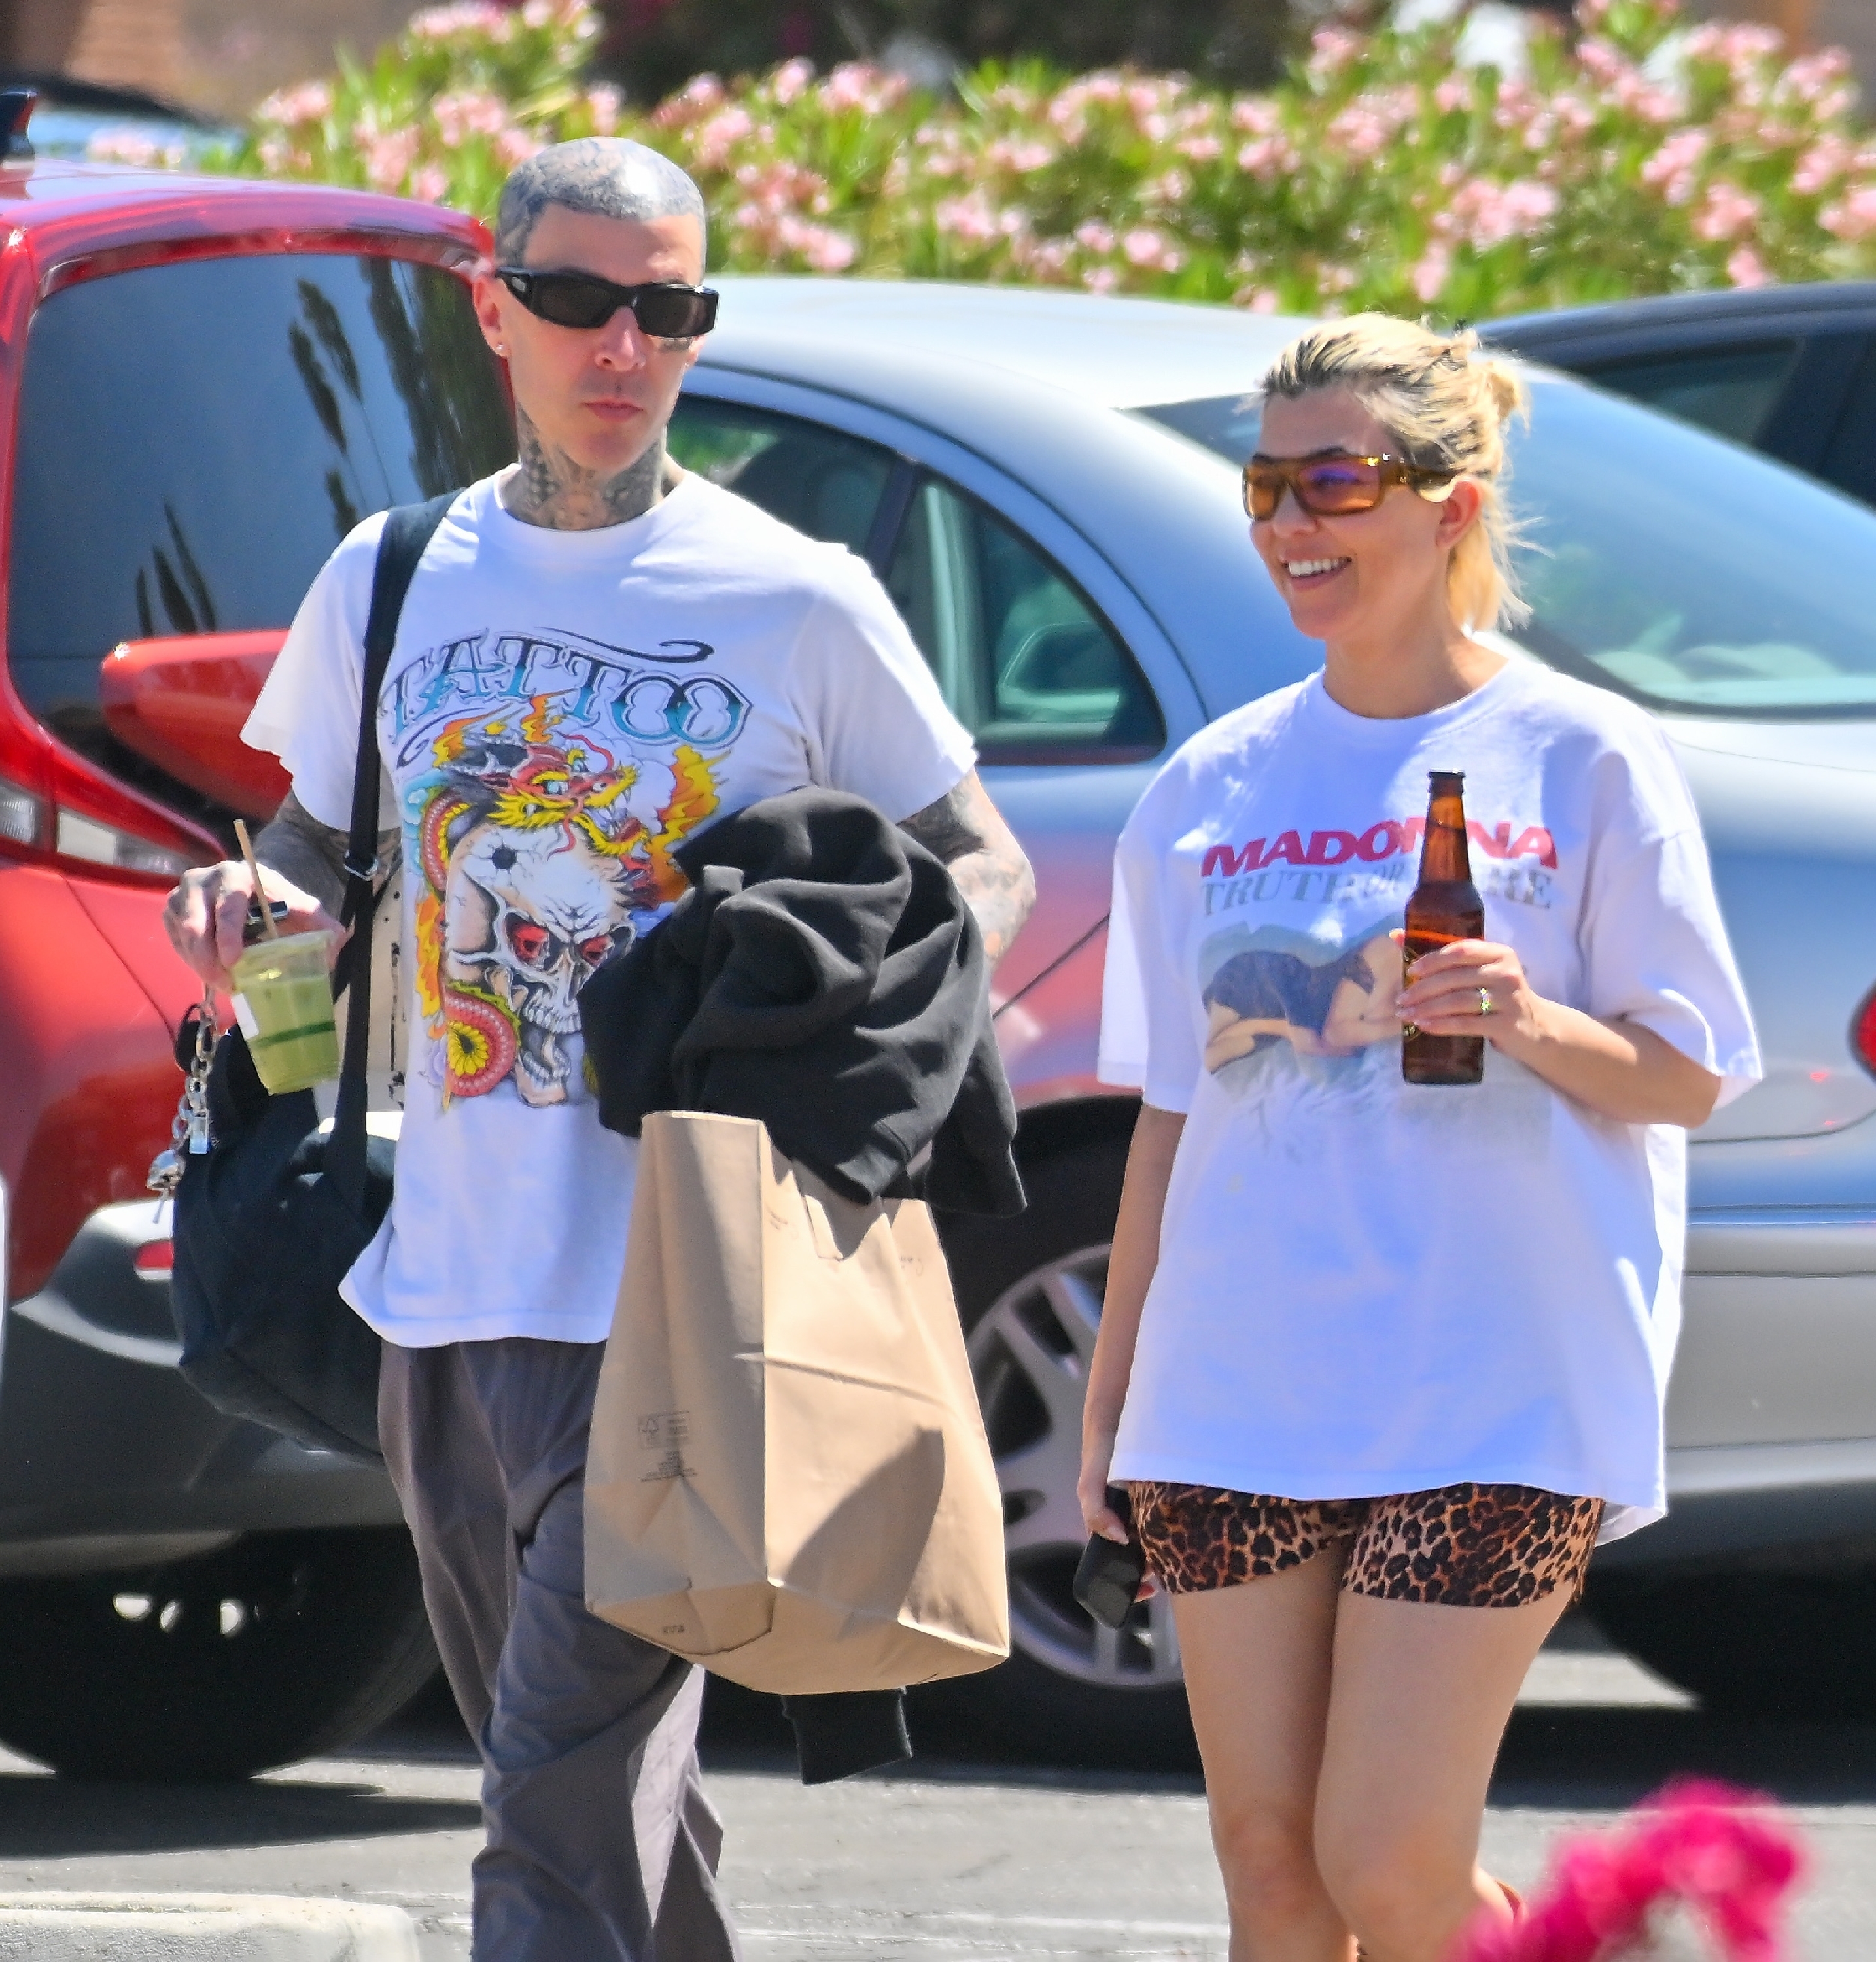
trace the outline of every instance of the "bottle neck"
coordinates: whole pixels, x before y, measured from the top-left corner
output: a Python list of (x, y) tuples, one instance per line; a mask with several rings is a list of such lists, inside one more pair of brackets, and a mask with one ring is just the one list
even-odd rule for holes
[(1469, 850), (1462, 797), (1457, 793), (1434, 794), (1430, 803), (1420, 868), (1420, 883), (1471, 883)]

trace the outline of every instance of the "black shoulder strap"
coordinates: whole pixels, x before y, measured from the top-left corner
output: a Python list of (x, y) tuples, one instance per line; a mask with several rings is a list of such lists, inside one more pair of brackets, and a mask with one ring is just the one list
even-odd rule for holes
[(454, 491), (421, 504), (395, 507), (388, 512), (377, 557), (365, 640), (360, 727), (341, 921), (353, 929), (342, 957), (340, 987), (350, 989), (347, 1033), (333, 1138), (325, 1166), (349, 1207), (362, 1214), (364, 1203), (367, 1054), (370, 1034), (370, 989), (381, 777), (377, 722), (379, 699), (407, 593), (418, 564), (457, 494)]

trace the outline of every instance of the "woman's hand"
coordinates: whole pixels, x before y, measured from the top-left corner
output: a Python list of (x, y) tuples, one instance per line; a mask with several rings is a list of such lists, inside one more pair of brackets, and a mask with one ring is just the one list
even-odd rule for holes
[(1455, 942), (1416, 960), (1411, 983), (1395, 999), (1399, 1019), (1432, 1036), (1484, 1037), (1552, 1085), (1603, 1117), (1630, 1123), (1699, 1127), (1712, 1114), (1722, 1080), (1643, 1024), (1619, 1016), (1604, 1020), (1539, 995), (1530, 986), (1516, 953), (1507, 945), (1470, 940)]
[[(1400, 1021), (1433, 1037), (1483, 1037), (1502, 1050), (1514, 1053), (1541, 1040), (1543, 1001), (1530, 987), (1516, 952), (1507, 945), (1475, 940), (1456, 941), (1415, 960), (1411, 981), (1396, 997), (1395, 1006)], [(1405, 937), (1398, 928), (1392, 936), (1398, 944)]]
[(1107, 1503), (1107, 1494), (1114, 1440), (1113, 1434), (1085, 1435), (1082, 1466), (1076, 1491), (1086, 1529), (1091, 1535), (1100, 1535), (1123, 1545), (1130, 1543), (1130, 1534), (1120, 1518)]
[[(162, 917), (171, 943), (180, 957), (204, 983), (225, 992), (235, 992), (231, 970), (244, 950), (244, 928), (253, 893), (253, 881), (244, 863), (237, 860), (187, 871), (168, 897)], [(331, 935), (328, 959), (334, 960), (347, 935), (313, 896), (264, 864), (260, 871), (269, 900), (284, 903), (288, 910), (276, 924), (282, 935), (324, 931)]]

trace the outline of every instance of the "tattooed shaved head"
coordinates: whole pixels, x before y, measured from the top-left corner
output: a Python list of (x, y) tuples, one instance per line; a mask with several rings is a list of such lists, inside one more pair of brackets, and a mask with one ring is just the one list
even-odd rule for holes
[(555, 204), (580, 213), (641, 222), (669, 217), (692, 217), (702, 234), (707, 224), (705, 203), (697, 185), (677, 165), (648, 146), (622, 138), (586, 137), (549, 146), (519, 166), (506, 181), (500, 198), (496, 227), (497, 258), (507, 265), (522, 264), (530, 235), (545, 209)]

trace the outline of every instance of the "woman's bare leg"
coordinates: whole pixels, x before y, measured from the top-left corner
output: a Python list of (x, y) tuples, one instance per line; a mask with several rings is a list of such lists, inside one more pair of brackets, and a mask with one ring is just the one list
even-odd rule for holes
[(1174, 1610), (1187, 1692), (1205, 1772), (1213, 1835), (1231, 1913), (1230, 1962), (1350, 1962), (1353, 1941), (1316, 1869), (1313, 1829), (1342, 1564), (1341, 1548), (1331, 1547), (1295, 1569), (1224, 1590), (1175, 1597)]
[(1530, 1664), (1570, 1599), (1564, 1589), (1518, 1608), (1476, 1608), (1392, 1602), (1350, 1593), (1341, 1599), (1315, 1821), (1316, 1855), (1329, 1893), (1373, 1962), (1443, 1962), (1459, 1931), (1481, 1905), (1498, 1915), (1509, 1913), (1501, 1889), (1476, 1865), (1479, 1833), (1490, 1777), (1505, 1726)]

